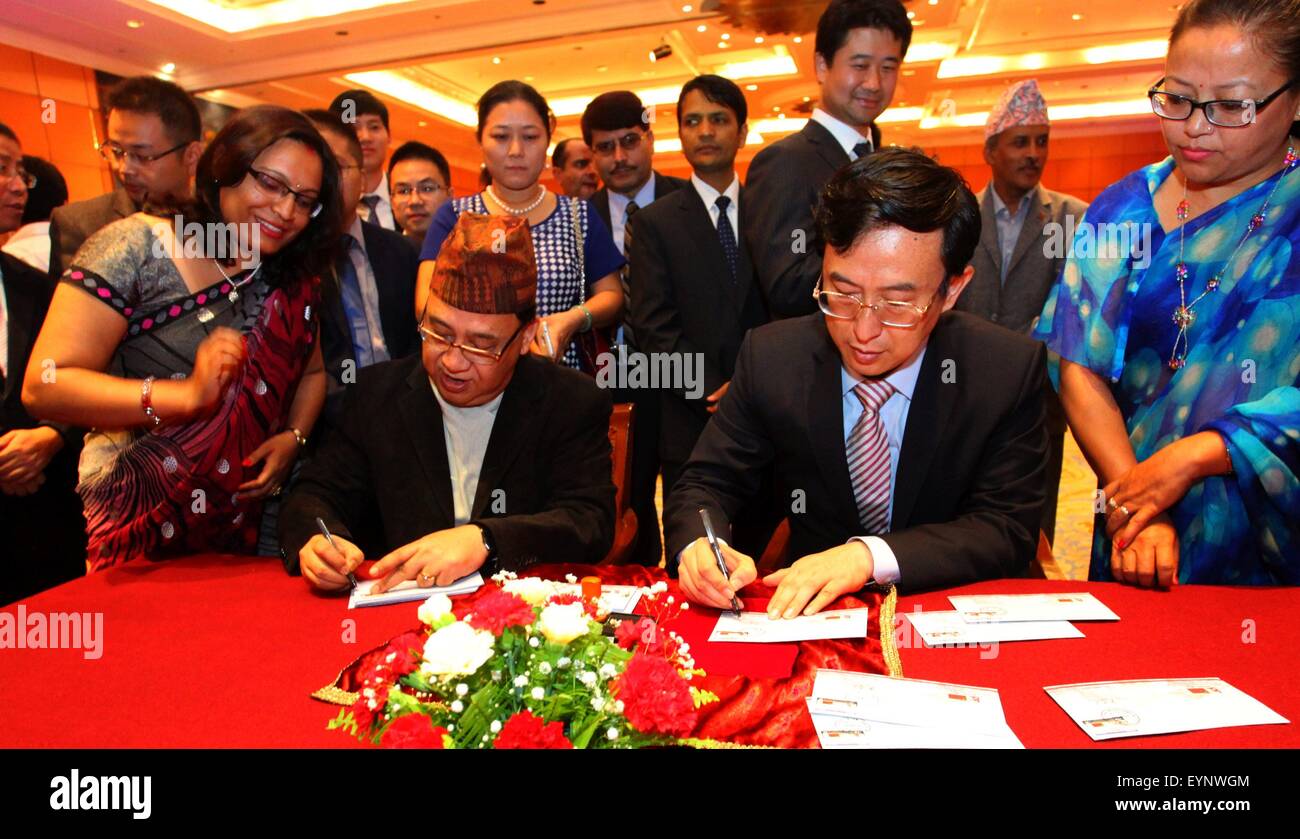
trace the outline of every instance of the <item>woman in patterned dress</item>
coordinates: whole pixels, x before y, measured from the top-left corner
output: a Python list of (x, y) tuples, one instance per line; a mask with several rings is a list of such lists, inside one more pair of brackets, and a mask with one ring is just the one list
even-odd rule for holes
[[(324, 402), (325, 382), (317, 338), (318, 276), (329, 263), (342, 221), (337, 166), (328, 146), (305, 116), (286, 108), (266, 106), (241, 110), (213, 139), (196, 166), (196, 200), (171, 217), (138, 213), (107, 226), (86, 240), (62, 278), (35, 346), (22, 397), (32, 415), (90, 428), (81, 459), (79, 487), (87, 516), (89, 570), (98, 570), (140, 557), (155, 559), (206, 551), (251, 553), (255, 547), (262, 501), (282, 486)], [(255, 247), (247, 262), (229, 248), (213, 254), (216, 237), (231, 230)]]
[(538, 328), (532, 351), (551, 357), (570, 367), (579, 368), (579, 354), (573, 338), (579, 333), (615, 324), (623, 309), (623, 291), (617, 272), (625, 263), (603, 221), (586, 201), (552, 193), (538, 182), (546, 166), (551, 130), (550, 110), (544, 98), (532, 87), (516, 80), (494, 84), (479, 101), (477, 135), (492, 182), (482, 192), (445, 203), (437, 212), (425, 237), (414, 311), (423, 312), (434, 261), (442, 244), (461, 212), (521, 216), (528, 219), (538, 266), (537, 307), (545, 328)]
[[(1300, 584), (1300, 227), (1300, 144), (1293, 127), (1300, 101), (1300, 0), (1193, 0), (1182, 8), (1171, 34), (1165, 74), (1149, 94), (1172, 157), (1131, 174), (1105, 190), (1087, 210), (1058, 285), (1045, 307), (1035, 335), (1061, 356), (1061, 395), (1073, 432), (1104, 486), (1105, 518), (1095, 531), (1091, 576), (1148, 586), (1181, 583), (1244, 584)], [(1146, 253), (1110, 254), (1091, 245), (1113, 232), (1152, 233)]]

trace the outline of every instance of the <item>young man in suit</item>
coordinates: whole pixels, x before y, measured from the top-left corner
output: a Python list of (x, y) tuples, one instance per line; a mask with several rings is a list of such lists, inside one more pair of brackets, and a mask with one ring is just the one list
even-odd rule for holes
[(189, 197), (195, 168), (202, 151), (202, 121), (194, 100), (177, 85), (151, 76), (126, 78), (112, 88), (105, 99), (108, 110), (107, 140), (99, 149), (119, 184), (113, 192), (58, 208), (51, 215), (50, 235), (51, 239), (50, 275), (58, 279), (86, 238), (106, 225), (139, 211), (146, 202), (165, 204)]
[(824, 245), (824, 277), (815, 297), (821, 312), (759, 327), (744, 341), (728, 392), (702, 435), (672, 496), (665, 518), (666, 541), (688, 598), (719, 608), (729, 608), (731, 594), (757, 578), (753, 559), (726, 546), (730, 582), (724, 580), (704, 539), (698, 509), (707, 508), (723, 540), (730, 536), (729, 523), (753, 492), (762, 469), (772, 464), (780, 497), (791, 500), (789, 556), (764, 582), (777, 587), (768, 612), (776, 618), (815, 613), (843, 594), (877, 582), (913, 592), (1023, 573), (1034, 554), (1043, 499), (1045, 350), (1042, 345), (966, 313), (949, 311), (973, 274), (967, 264), (980, 236), (978, 204), (959, 174), (917, 151), (891, 148), (869, 155), (838, 172), (823, 190), (815, 222)]
[[(369, 367), (349, 393), (341, 425), (308, 466), (280, 516), (281, 536), (287, 562), (320, 589), (342, 589), (366, 554), (351, 536), (367, 508), (377, 510), (383, 539), (373, 552), (384, 554), (371, 572), (384, 590), (406, 579), (425, 587), (449, 583), (474, 571), (519, 570), (537, 562), (598, 563), (612, 544), (615, 510), (608, 435), (611, 403), (590, 377), (528, 354), (536, 325), (536, 264), (525, 219), (462, 213), (440, 252), (420, 330), (422, 355)], [(318, 515), (335, 535), (332, 545), (317, 530)]]
[[(590, 101), (581, 118), (582, 139), (593, 152), (594, 164), (604, 184), (591, 198), (591, 203), (609, 227), (617, 247), (627, 256), (629, 252), (631, 220), (640, 210), (688, 185), (685, 180), (655, 172), (652, 168), (654, 135), (650, 125), (654, 109), (647, 109), (632, 91), (609, 91)], [(656, 566), (661, 558), (661, 544), (654, 498), (656, 481), (659, 471), (659, 395), (649, 388), (613, 390), (614, 402), (634, 404), (629, 500), (640, 523), (631, 562)], [(640, 349), (631, 321), (626, 318), (613, 337), (615, 356), (625, 358)], [(622, 276), (625, 300), (630, 309), (632, 276), (628, 266)]]
[(396, 149), (390, 160), (387, 174), (395, 220), (400, 231), (418, 250), (422, 248), (426, 234), (435, 212), (452, 197), (450, 167), (444, 155), (436, 149), (418, 141), (408, 141)]
[(344, 234), (344, 247), (333, 273), (323, 287), (320, 340), (328, 384), (326, 403), (320, 418), (322, 431), (338, 422), (346, 388), (357, 381), (357, 369), (387, 360), (407, 357), (417, 350), (416, 316), (413, 310), (414, 289), (419, 263), (416, 247), (399, 234), (361, 220), (355, 211), (363, 188), (362, 153), (356, 134), (331, 111), (313, 110), (305, 112), (330, 145), (340, 165), (340, 179), (345, 219), (351, 222)]
[[(690, 185), (638, 212), (630, 253), (633, 275), (631, 316), (641, 352), (700, 357), (702, 381), (660, 392), (660, 454), (663, 467), (663, 494), (667, 498), (708, 420), (728, 387), (742, 339), (749, 330), (767, 321), (767, 314), (748, 253), (736, 237), (745, 212), (744, 193), (734, 169), (735, 158), (747, 135), (747, 105), (742, 91), (733, 81), (714, 75), (701, 75), (685, 84), (678, 100), (677, 116), (683, 152), (693, 169)], [(762, 546), (750, 544), (748, 549), (761, 550)]]
[[(38, 423), (26, 412), (21, 401), (22, 383), (35, 340), (46, 315), (54, 287), (45, 274), (0, 251), (0, 547), (0, 605), (5, 605), (80, 575), (85, 569), (86, 534), (81, 501), (75, 491), (81, 436), (78, 430), (51, 423)], [(24, 170), (18, 138), (8, 127), (0, 123), (0, 235), (19, 228), (26, 203), (28, 174)]]
[(369, 91), (354, 89), (338, 94), (328, 108), (337, 114), (354, 130), (362, 148), (363, 193), (355, 211), (362, 219), (391, 231), (398, 229), (394, 215), (387, 173), (385, 167), (391, 137), (389, 127), (389, 112), (387, 106)]
[[(1064, 248), (1055, 256), (1048, 245), (1054, 228), (1062, 238), (1083, 216), (1088, 204), (1073, 196), (1048, 190), (1040, 184), (1048, 153), (1049, 124), (1047, 107), (1034, 79), (1007, 87), (986, 121), (984, 158), (991, 168), (993, 178), (979, 196), (981, 215), (981, 237), (971, 262), (975, 274), (955, 306), (1022, 334), (1030, 334), (1064, 264)], [(1066, 418), (1054, 387), (1045, 393), (1050, 447), (1046, 477), (1047, 496), (1041, 528), (1050, 542), (1053, 538), (1062, 465)]]
[(900, 68), (912, 37), (912, 25), (900, 0), (833, 0), (819, 19), (815, 42), (814, 65), (822, 100), (803, 129), (761, 150), (750, 163), (746, 185), (748, 212), (744, 236), (753, 257), (760, 282), (773, 317), (791, 317), (815, 311), (811, 292), (821, 272), (821, 258), (813, 241), (813, 205), (822, 186), (843, 166), (879, 148), (881, 140), (875, 121), (892, 100)]

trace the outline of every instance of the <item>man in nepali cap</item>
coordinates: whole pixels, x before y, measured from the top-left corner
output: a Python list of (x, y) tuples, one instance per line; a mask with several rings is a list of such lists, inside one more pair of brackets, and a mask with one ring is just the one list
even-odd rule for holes
[[(1064, 263), (1070, 238), (1088, 205), (1076, 197), (1044, 188), (1040, 183), (1048, 155), (1049, 123), (1047, 107), (1035, 80), (1022, 81), (1006, 89), (986, 121), (984, 156), (991, 168), (991, 181), (979, 196), (981, 212), (981, 238), (971, 263), (976, 273), (955, 306), (1025, 335), (1030, 334)], [(1064, 413), (1055, 390), (1049, 386), (1045, 401), (1049, 444), (1047, 501), (1041, 527), (1049, 542), (1053, 539), (1066, 423)], [(1048, 365), (1056, 369), (1054, 358)]]
[[(519, 570), (538, 562), (597, 563), (606, 555), (612, 541), (616, 508), (608, 436), (611, 400), (588, 376), (528, 354), (536, 324), (536, 272), (533, 246), (525, 219), (463, 213), (444, 245), (418, 327), (423, 346), (420, 356), (365, 367), (346, 396), (341, 423), (306, 469), (280, 515), (281, 542), (287, 568), (321, 589), (342, 589), (365, 558), (382, 555), (365, 576), (380, 580), (376, 593), (410, 579), (422, 587), (446, 585), (475, 571)], [(320, 533), (317, 516), (328, 526), (333, 543)]]

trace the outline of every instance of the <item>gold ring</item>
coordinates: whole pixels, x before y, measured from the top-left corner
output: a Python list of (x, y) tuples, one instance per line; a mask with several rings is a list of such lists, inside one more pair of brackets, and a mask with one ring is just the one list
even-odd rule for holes
[(1123, 505), (1118, 506), (1118, 511), (1124, 514), (1126, 518), (1131, 517), (1131, 514), (1127, 507)]
[(1107, 502), (1107, 506), (1112, 512), (1116, 510), (1119, 506), (1114, 497), (1111, 497)]
[(429, 575), (422, 573), (418, 575), (421, 582), (433, 582), (437, 575)]

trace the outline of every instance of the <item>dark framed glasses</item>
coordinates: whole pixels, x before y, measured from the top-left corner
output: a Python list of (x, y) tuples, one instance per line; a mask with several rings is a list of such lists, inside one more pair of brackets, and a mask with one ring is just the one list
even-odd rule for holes
[(124, 161), (136, 166), (142, 166), (153, 162), (189, 146), (192, 141), (186, 141), (164, 151), (150, 155), (124, 149), (120, 146), (111, 142), (98, 145), (96, 151), (112, 166), (119, 166)]
[(1201, 109), (1209, 123), (1222, 127), (1241, 127), (1255, 123), (1257, 114), (1295, 84), (1294, 78), (1263, 99), (1222, 99), (1199, 101), (1182, 95), (1160, 90), (1159, 86), (1166, 81), (1162, 77), (1148, 92), (1154, 114), (1166, 119), (1180, 121), (1189, 119), (1196, 109)]

